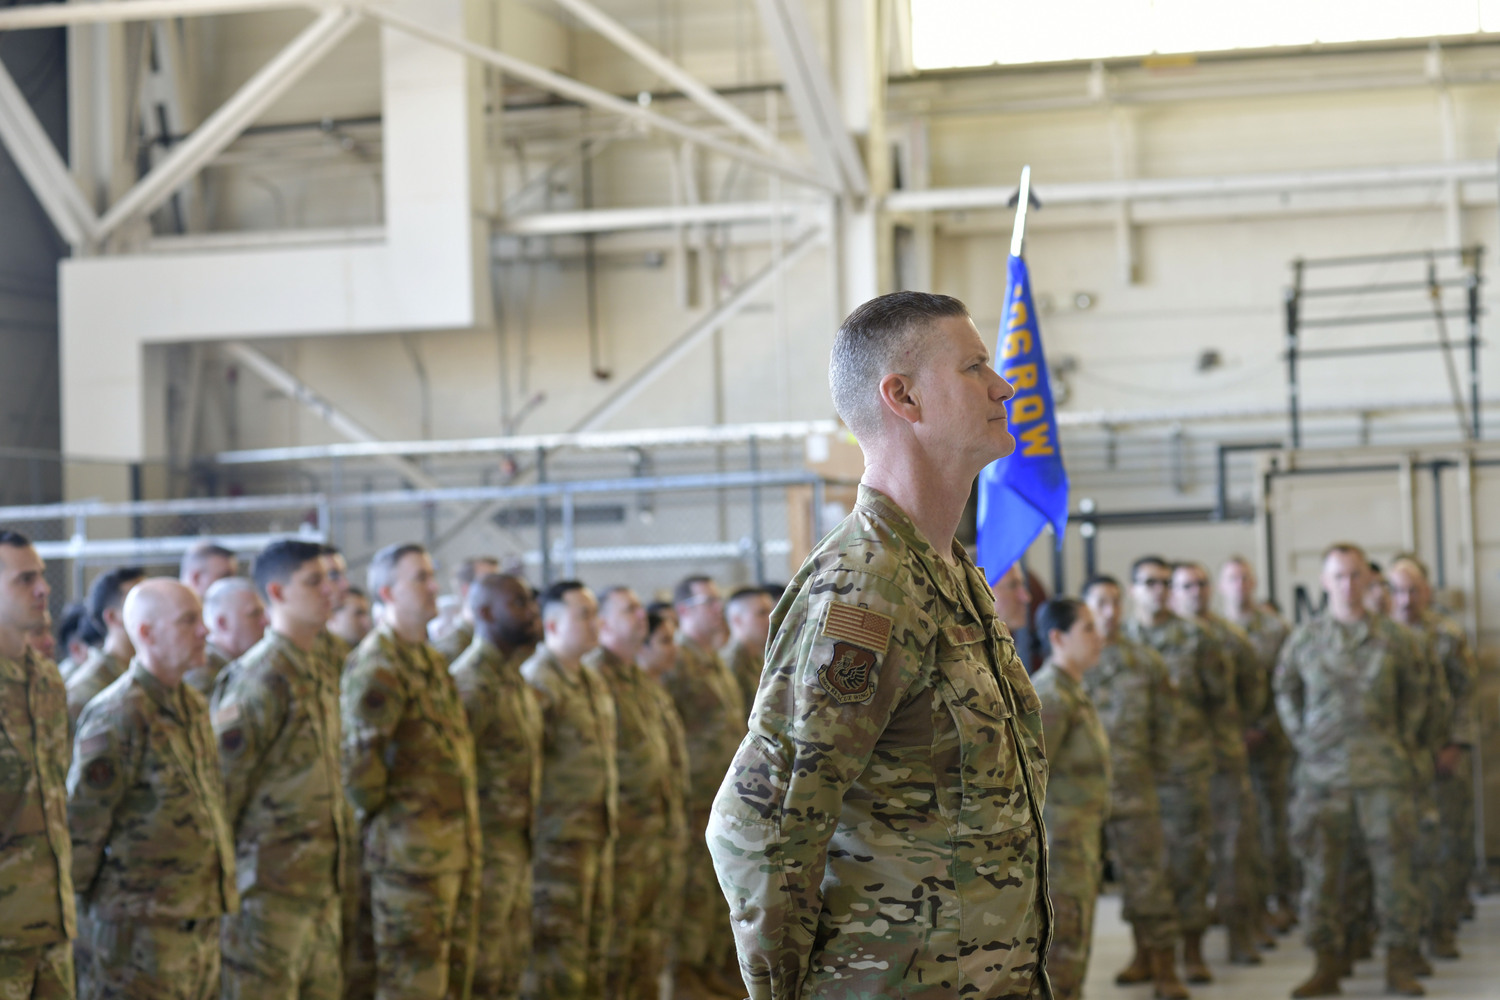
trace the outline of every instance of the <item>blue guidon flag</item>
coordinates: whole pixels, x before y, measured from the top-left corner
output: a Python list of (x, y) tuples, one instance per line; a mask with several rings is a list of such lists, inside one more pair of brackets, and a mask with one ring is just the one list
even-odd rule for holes
[(1009, 427), (1016, 440), (1015, 452), (983, 468), (978, 481), (976, 562), (983, 567), (991, 586), (1022, 556), (1047, 523), (1053, 526), (1059, 547), (1062, 543), (1068, 518), (1069, 484), (1062, 459), (1055, 408), (1026, 266), (1021, 256), (1009, 257), (1007, 285), (994, 365), (1015, 390), (1015, 395), (1006, 403)]

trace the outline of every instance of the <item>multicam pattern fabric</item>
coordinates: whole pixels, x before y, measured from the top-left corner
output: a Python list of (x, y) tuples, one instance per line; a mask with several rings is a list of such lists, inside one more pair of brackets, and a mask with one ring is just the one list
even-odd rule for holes
[(1156, 785), (1168, 773), (1176, 747), (1177, 696), (1165, 663), (1152, 649), (1123, 637), (1104, 646), (1098, 664), (1084, 676), (1084, 685), (1108, 736), (1111, 763), (1110, 810), (1111, 816), (1145, 815), (1160, 816)]
[(1257, 912), (1256, 900), (1261, 891), (1263, 863), (1260, 854), (1258, 812), (1249, 777), (1248, 753), (1244, 740), (1244, 719), (1261, 717), (1268, 699), (1267, 676), (1244, 629), (1209, 611), (1195, 621), (1217, 644), (1233, 680), (1231, 704), (1219, 713), (1215, 734), (1216, 766), (1210, 789), (1214, 831), (1212, 853), (1215, 866), (1215, 903), (1221, 917), (1236, 931), (1247, 924)]
[(1248, 750), (1251, 783), (1259, 819), (1260, 847), (1265, 866), (1265, 890), (1285, 901), (1293, 897), (1298, 879), (1289, 841), (1290, 776), (1294, 753), (1278, 716), (1274, 698), (1268, 694), (1280, 649), (1288, 634), (1287, 625), (1267, 607), (1254, 606), (1236, 622), (1245, 632), (1256, 653), (1256, 665), (1266, 679), (1267, 695), (1264, 709), (1257, 718), (1248, 716), (1244, 720), (1248, 729), (1263, 734), (1260, 742)]
[(1231, 703), (1233, 678), (1228, 664), (1203, 630), (1193, 623), (1177, 616), (1172, 616), (1159, 623), (1147, 625), (1133, 619), (1122, 626), (1126, 637), (1154, 650), (1165, 662), (1177, 694), (1177, 750), (1173, 772), (1207, 774), (1213, 770), (1215, 748), (1222, 715)]
[(1412, 788), (1412, 754), (1420, 744), (1420, 734), (1427, 707), (1424, 658), (1397, 626), (1383, 618), (1370, 618), (1346, 625), (1324, 615), (1297, 626), (1283, 647), (1275, 676), (1276, 705), (1283, 725), (1298, 754), (1299, 781), (1309, 785), (1340, 787), (1399, 787)]
[(431, 644), (448, 664), (452, 665), (471, 646), (475, 635), (474, 626), (468, 620), (460, 619), (451, 631)]
[(39, 945), (17, 950), (0, 949), (0, 1000), (75, 1000), (77, 989), (72, 945), (64, 940), (50, 945)]
[[(79, 719), (74, 759), (68, 777), (68, 810), (73, 852), (73, 882), (95, 921), (167, 920), (184, 921), (215, 919), (238, 908), (232, 835), (225, 818), (217, 754), (206, 703), (197, 692), (182, 685), (169, 689), (136, 660), (121, 678), (92, 700)], [(108, 959), (96, 954), (95, 968)]]
[(205, 648), (203, 665), (189, 670), (183, 677), (183, 681), (196, 690), (206, 699), (210, 699), (219, 676), (233, 659), (211, 643), (206, 643)]
[(90, 920), (89, 925), (89, 952), (94, 957), (79, 1000), (109, 1000), (140, 997), (155, 1000), (220, 1000), (220, 921), (216, 918), (203, 918), (179, 923), (164, 923), (136, 920)]
[(352, 833), (344, 807), (340, 765), (340, 722), (338, 693), (326, 664), (271, 629), (256, 645), (219, 676), (211, 704), (211, 719), (217, 739), (227, 814), (235, 835), (239, 892), (262, 891), (318, 903), (340, 892)]
[(446, 665), (427, 642), (407, 643), (385, 624), (372, 631), (352, 655), (341, 685), (345, 793), (354, 807), (363, 838), (364, 866), (369, 871), (389, 870), (425, 875), (466, 871), (481, 858), (474, 746), (463, 707)]
[(99, 648), (90, 649), (89, 657), (70, 675), (66, 685), (67, 697), (67, 710), (71, 734), (76, 731), (78, 718), (88, 702), (123, 675), (129, 665)]
[[(55, 665), (28, 648), (20, 662), (0, 657), (0, 832), (0, 953), (27, 951), (70, 940), (77, 931), (72, 876), (72, 854), (68, 823), (66, 781), (71, 753), (64, 687)], [(23, 966), (44, 971), (49, 964), (40, 952)]]
[(755, 647), (738, 641), (730, 641), (720, 652), (721, 658), (737, 682), (747, 720), (753, 709), (756, 695), (758, 690), (765, 659), (764, 649)]
[(482, 637), (475, 640), (450, 668), (475, 741), (483, 854), (474, 981), (475, 1000), (497, 1000), (517, 996), (531, 941), (531, 861), (542, 782), (543, 722), (535, 694), (520, 674), (523, 651), (507, 656)]
[[(887, 497), (862, 485), (856, 510), (810, 554), (777, 610), (755, 718), (715, 802), (707, 838), (732, 915), (744, 978), (753, 999), (806, 997), (1029, 997), (1046, 995), (1045, 964), (1051, 929), (1043, 807), (1047, 775), (1038, 698), (1000, 622), (984, 577), (958, 545), (946, 562)], [(852, 674), (830, 685), (829, 668), (844, 659), (849, 639), (827, 634), (826, 624), (834, 607), (866, 612), (867, 630), (885, 620), (888, 638), (879, 649), (855, 647)], [(857, 665), (872, 659), (866, 679)]]

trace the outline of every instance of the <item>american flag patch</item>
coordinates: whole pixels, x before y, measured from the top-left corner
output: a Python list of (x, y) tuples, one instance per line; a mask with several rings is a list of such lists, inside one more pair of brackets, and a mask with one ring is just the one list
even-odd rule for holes
[(892, 618), (865, 608), (834, 602), (828, 605), (824, 620), (823, 635), (837, 640), (841, 640), (883, 654), (887, 649), (892, 627)]

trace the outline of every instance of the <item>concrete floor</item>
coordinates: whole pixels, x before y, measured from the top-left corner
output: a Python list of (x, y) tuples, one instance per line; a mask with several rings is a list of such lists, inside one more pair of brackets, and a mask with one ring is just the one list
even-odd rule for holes
[[(1312, 953), (1302, 942), (1298, 930), (1278, 939), (1277, 949), (1263, 953), (1264, 964), (1258, 967), (1231, 966), (1226, 962), (1227, 948), (1223, 929), (1214, 928), (1205, 939), (1205, 952), (1217, 982), (1191, 988), (1195, 1000), (1271, 1000), (1288, 997), (1292, 988), (1312, 971)], [(1464, 958), (1454, 961), (1434, 962), (1435, 976), (1422, 981), (1433, 1000), (1500, 1000), (1500, 894), (1478, 899), (1476, 920), (1462, 923), (1459, 946)], [(1086, 1000), (1151, 1000), (1150, 986), (1116, 987), (1112, 976), (1131, 959), (1130, 929), (1120, 918), (1120, 896), (1110, 895), (1099, 899), (1092, 955), (1084, 993)], [(1342, 982), (1345, 997), (1384, 997), (1384, 961), (1377, 948), (1377, 959), (1360, 963), (1354, 976)]]

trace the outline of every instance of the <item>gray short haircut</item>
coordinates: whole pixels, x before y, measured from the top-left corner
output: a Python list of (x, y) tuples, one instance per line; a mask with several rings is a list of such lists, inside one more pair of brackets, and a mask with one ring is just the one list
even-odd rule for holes
[(211, 623), (231, 598), (238, 594), (247, 592), (253, 595), (259, 600), (259, 594), (255, 585), (251, 580), (243, 577), (229, 577), (217, 581), (208, 588), (204, 596), (203, 607), (204, 621)]
[[(915, 334), (926, 331), (934, 321), (945, 317), (968, 316), (967, 307), (958, 298), (934, 293), (904, 291), (877, 297), (858, 307), (844, 321), (836, 335), (830, 358), (829, 381), (834, 406), (839, 416), (857, 438), (869, 438), (878, 433), (881, 424), (878, 385), (883, 377), (897, 371), (897, 358)], [(925, 352), (925, 345), (918, 353), (919, 360)]]
[(378, 597), (382, 589), (391, 584), (397, 564), (406, 556), (412, 554), (426, 554), (427, 550), (423, 545), (416, 543), (400, 543), (387, 546), (377, 551), (372, 558), (367, 571), (367, 586), (370, 593)]

